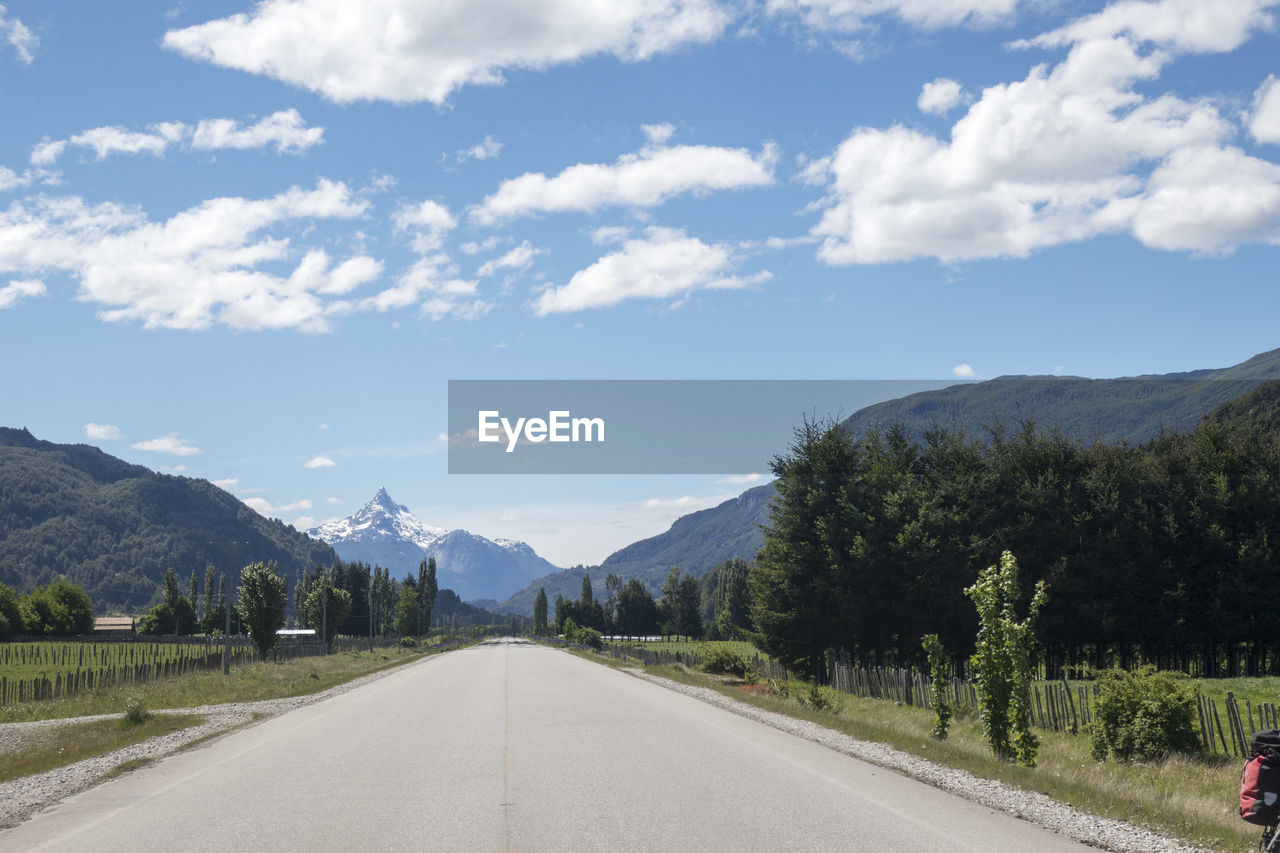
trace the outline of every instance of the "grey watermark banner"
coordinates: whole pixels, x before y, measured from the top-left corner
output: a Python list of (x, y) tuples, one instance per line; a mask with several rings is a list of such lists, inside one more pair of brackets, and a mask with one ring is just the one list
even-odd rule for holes
[(448, 386), (449, 474), (741, 474), (765, 472), (772, 457), (784, 452), (804, 419), (846, 418), (867, 405), (956, 384), (953, 380), (450, 380)]

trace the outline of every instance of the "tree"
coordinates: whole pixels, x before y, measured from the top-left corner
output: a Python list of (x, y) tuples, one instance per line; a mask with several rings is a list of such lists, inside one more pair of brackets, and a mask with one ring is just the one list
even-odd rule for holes
[(27, 632), (66, 636), (90, 633), (93, 629), (94, 621), (91, 600), (82, 589), (64, 578), (59, 578), (47, 586), (35, 590), (19, 602)]
[(594, 595), (589, 573), (584, 573), (582, 583), (579, 602), (585, 608), (591, 608), (594, 604)]
[(533, 633), (538, 636), (545, 636), (548, 632), (548, 602), (544, 587), (540, 587), (539, 591), (535, 600), (534, 609), (534, 616)]
[(754, 637), (757, 646), (794, 671), (804, 673), (823, 683), (827, 680), (827, 649), (840, 648), (852, 627), (845, 622), (846, 610), (860, 591), (849, 580), (849, 564), (860, 551), (858, 505), (853, 492), (857, 488), (858, 452), (847, 432), (833, 420), (806, 422), (798, 428), (787, 453), (771, 460), (778, 495), (770, 507), (764, 543), (750, 571), (751, 615), (758, 632)]
[(684, 574), (677, 589), (677, 598), (675, 606), (675, 623), (676, 633), (692, 638), (701, 638), (703, 634), (703, 626), (701, 612), (701, 598), (699, 586), (696, 578), (691, 574)]
[(435, 601), (439, 590), (437, 576), (436, 558), (432, 557), (420, 564), (419, 568), (418, 589), (418, 605), (421, 615), (421, 623), (429, 635)]
[(750, 610), (750, 594), (748, 584), (749, 566), (743, 559), (735, 558), (719, 565), (719, 576), (714, 595), (714, 619), (717, 632), (722, 639), (733, 640), (745, 639), (751, 631)]
[(11, 588), (0, 582), (0, 637), (12, 634), (20, 634), (26, 632), (26, 626), (20, 610), (17, 597)]
[(171, 568), (167, 568), (163, 576), (164, 594), (164, 600), (172, 607), (176, 608), (179, 592), (178, 576), (175, 570)]
[(239, 600), (244, 620), (255, 644), (265, 660), (277, 640), (277, 631), (285, 624), (286, 596), (286, 582), (284, 577), (278, 573), (274, 563), (255, 562), (242, 569), (239, 590)]
[(202, 626), (207, 620), (210, 612), (215, 606), (214, 596), (215, 584), (215, 569), (212, 564), (208, 564), (205, 569), (204, 586), (203, 606), (200, 613)]
[(922, 647), (926, 653), (931, 675), (931, 687), (930, 706), (935, 714), (935, 723), (931, 733), (936, 739), (943, 740), (947, 738), (952, 710), (948, 700), (948, 692), (947, 664), (945, 652), (937, 634), (927, 634), (922, 639)]
[(657, 633), (659, 629), (658, 612), (654, 599), (640, 580), (633, 577), (619, 590), (615, 620), (618, 633), (627, 636), (649, 636)]
[(981, 573), (976, 583), (964, 591), (977, 607), (980, 626), (972, 666), (982, 710), (981, 725), (995, 755), (1005, 759), (1016, 759), (1029, 766), (1034, 766), (1039, 743), (1030, 726), (1031, 651), (1034, 643), (1033, 624), (1046, 599), (1045, 582), (1037, 582), (1026, 618), (1018, 620), (1016, 612), (1021, 595), (1018, 565), (1012, 553), (1004, 550), (999, 564), (990, 566)]
[(345, 590), (336, 588), (329, 573), (325, 572), (314, 582), (306, 600), (307, 623), (318, 632), (327, 646), (331, 646), (332, 641), (352, 607), (351, 594)]
[(396, 620), (395, 624), (397, 632), (403, 636), (412, 636), (419, 634), (420, 624), (420, 611), (418, 607), (418, 592), (415, 584), (409, 582), (410, 578), (400, 586), (395, 608)]

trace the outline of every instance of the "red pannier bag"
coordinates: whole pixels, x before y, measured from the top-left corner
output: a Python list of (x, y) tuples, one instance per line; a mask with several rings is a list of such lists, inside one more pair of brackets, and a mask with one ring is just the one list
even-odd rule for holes
[(1241, 816), (1246, 822), (1266, 826), (1274, 826), (1280, 822), (1280, 730), (1267, 730), (1255, 733), (1251, 741), (1250, 757), (1242, 770), (1239, 811)]

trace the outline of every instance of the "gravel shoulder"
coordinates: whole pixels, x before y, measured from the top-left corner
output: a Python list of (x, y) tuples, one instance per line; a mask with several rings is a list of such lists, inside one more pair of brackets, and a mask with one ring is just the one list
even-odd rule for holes
[[(106, 775), (131, 762), (157, 760), (202, 741), (221, 736), (233, 730), (354, 689), (402, 669), (397, 666), (361, 677), (318, 693), (297, 697), (156, 711), (155, 714), (191, 714), (205, 717), (204, 723), (49, 771), (0, 783), (0, 829), (16, 826), (40, 811), (100, 782)], [(0, 754), (16, 751), (58, 727), (99, 719), (120, 719), (122, 713), (65, 719), (0, 724)]]
[(861, 741), (842, 733), (810, 722), (763, 710), (728, 697), (712, 689), (687, 685), (653, 675), (637, 668), (626, 668), (624, 672), (842, 753), (895, 771), (983, 805), (1031, 822), (1086, 844), (1119, 853), (1212, 853), (1125, 822), (1090, 814), (1040, 794), (943, 766), (880, 743)]

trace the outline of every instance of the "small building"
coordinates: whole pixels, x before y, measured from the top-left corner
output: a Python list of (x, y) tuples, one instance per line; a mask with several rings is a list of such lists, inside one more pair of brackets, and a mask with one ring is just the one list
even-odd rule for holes
[(99, 617), (95, 619), (93, 637), (110, 638), (135, 637), (135, 621), (130, 617)]

